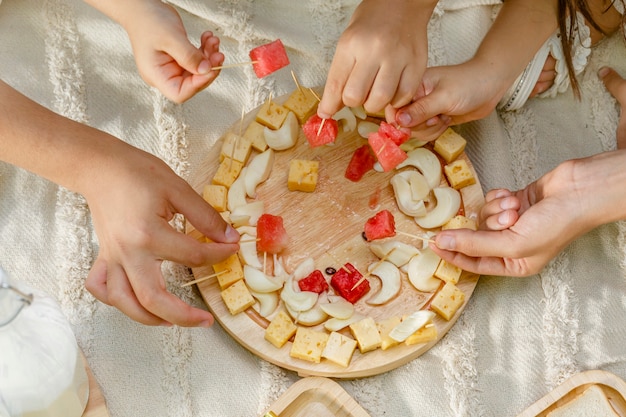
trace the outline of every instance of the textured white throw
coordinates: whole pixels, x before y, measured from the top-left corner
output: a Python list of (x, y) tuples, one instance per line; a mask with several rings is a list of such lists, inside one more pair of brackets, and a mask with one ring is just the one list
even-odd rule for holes
[[(373, 416), (515, 416), (566, 378), (585, 369), (605, 369), (626, 379), (626, 227), (620, 222), (598, 228), (571, 244), (540, 274), (526, 279), (483, 277), (462, 316), (446, 337), (426, 354), (399, 369), (374, 377), (339, 382)], [(112, 417), (238, 417), (259, 415), (299, 377), (248, 353), (217, 324), (210, 329), (154, 328), (134, 323), (120, 312), (96, 301), (84, 288), (84, 280), (97, 253), (97, 240), (84, 199), (22, 170), (0, 163), (0, 263), (12, 276), (59, 298), (106, 398)], [(94, 126), (161, 157), (187, 179), (222, 133), (248, 111), (270, 96), (282, 95), (295, 88), (288, 70), (258, 80), (250, 68), (229, 68), (206, 90), (183, 105), (173, 105), (139, 78), (126, 33), (116, 24), (78, 0), (3, 0), (0, 6), (0, 77), (32, 99), (71, 118)], [(592, 52), (587, 70), (581, 74), (582, 101), (576, 102), (569, 91), (554, 98), (532, 99), (518, 112), (492, 116), (458, 128), (469, 141), (468, 152), (485, 189), (502, 186), (518, 189), (563, 161), (615, 148), (616, 104), (596, 77), (597, 68), (610, 63), (626, 76), (626, 55), (621, 33), (600, 43)], [(322, 86), (337, 40), (358, 1), (218, 0), (175, 0), (191, 37), (196, 42), (203, 30), (210, 29), (220, 36), (227, 63), (245, 62), (249, 49), (277, 38), (283, 39), (301, 84)], [(491, 22), (497, 0), (440, 1), (430, 26), (430, 64), (458, 63), (470, 57)], [(176, 284), (190, 279), (188, 269), (168, 263), (163, 267), (173, 292), (188, 301), (202, 306), (201, 300), (191, 287), (180, 289)]]

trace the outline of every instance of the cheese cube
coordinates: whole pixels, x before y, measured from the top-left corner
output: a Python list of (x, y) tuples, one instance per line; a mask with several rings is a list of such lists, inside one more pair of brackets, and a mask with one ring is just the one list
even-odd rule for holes
[(265, 126), (262, 125), (256, 121), (252, 121), (248, 126), (246, 130), (243, 135), (246, 138), (250, 141), (252, 148), (260, 152), (265, 151), (268, 147), (268, 146), (265, 140), (264, 133)]
[(466, 145), (466, 140), (449, 127), (439, 138), (435, 140), (434, 149), (439, 155), (443, 157), (446, 162), (449, 163), (459, 157), (464, 150)]
[(276, 130), (280, 128), (285, 120), (289, 112), (289, 110), (282, 106), (273, 102), (274, 101), (268, 100), (261, 106), (256, 115), (255, 120), (259, 123), (271, 129)]
[(234, 283), (244, 278), (243, 268), (237, 253), (234, 253), (224, 260), (211, 266), (217, 275), (218, 283), (221, 289), (225, 289)]
[(404, 343), (407, 345), (411, 345), (425, 343), (435, 340), (437, 337), (437, 328), (433, 322), (427, 324), (423, 327), (418, 330), (407, 338)]
[(287, 99), (283, 104), (284, 107), (292, 111), (296, 116), (300, 124), (303, 124), (317, 109), (318, 100), (311, 90), (304, 88), (294, 90), (292, 94)]
[(434, 276), (446, 282), (449, 282), (453, 284), (457, 284), (462, 273), (462, 269), (442, 259), (439, 264), (434, 274)]
[(251, 154), (252, 147), (250, 139), (237, 135), (232, 132), (228, 132), (224, 138), (219, 158), (220, 162), (226, 158), (230, 158), (241, 163), (246, 164)]
[(239, 280), (221, 292), (222, 299), (232, 315), (235, 315), (242, 312), (253, 305), (254, 305), (255, 301), (245, 284), (243, 280)]
[(297, 330), (295, 336), (290, 352), (290, 356), (296, 358), (305, 360), (316, 363), (320, 363), (321, 359), (321, 355), (325, 347), (329, 337), (328, 333), (300, 326)]
[(319, 161), (316, 161), (293, 159), (290, 163), (288, 178), (288, 189), (291, 191), (313, 192), (315, 190), (318, 180)]
[(389, 332), (402, 321), (399, 316), (394, 316), (377, 323), (377, 327), (381, 337), (381, 349), (385, 350), (398, 344), (398, 342), (390, 337), (389, 336)]
[(228, 189), (224, 185), (214, 184), (206, 184), (203, 189), (203, 196), (204, 200), (208, 202), (216, 211), (222, 212), (227, 209), (227, 193)]
[(465, 301), (465, 294), (460, 289), (448, 281), (434, 297), (433, 301), (431, 303), (431, 309), (437, 313), (446, 320), (450, 320)]
[(322, 353), (322, 357), (340, 366), (347, 367), (350, 362), (357, 345), (356, 341), (338, 332), (331, 332), (325, 347)]
[(265, 330), (264, 338), (278, 348), (280, 348), (295, 334), (298, 327), (293, 322), (288, 314), (284, 311), (280, 310)]
[(457, 215), (450, 220), (442, 226), (442, 230), (453, 229), (458, 229), (465, 228), (473, 230), (477, 230), (477, 224), (475, 220), (466, 217), (462, 215)]
[(215, 175), (212, 180), (212, 184), (222, 185), (226, 187), (230, 187), (240, 174), (242, 169), (244, 165), (240, 162), (229, 158), (225, 158), (221, 162)]
[(201, 242), (207, 242), (207, 238), (199, 231), (192, 225), (188, 222), (187, 222), (185, 226), (186, 226), (186, 234)]
[(380, 347), (382, 342), (380, 334), (375, 323), (374, 319), (370, 317), (367, 317), (359, 321), (350, 325), (349, 328), (357, 342), (360, 352), (363, 353), (374, 350)]
[(458, 190), (462, 188), (476, 183), (476, 180), (466, 161), (464, 159), (460, 159), (452, 162), (444, 167), (444, 171), (447, 178), (451, 186), (452, 187)]

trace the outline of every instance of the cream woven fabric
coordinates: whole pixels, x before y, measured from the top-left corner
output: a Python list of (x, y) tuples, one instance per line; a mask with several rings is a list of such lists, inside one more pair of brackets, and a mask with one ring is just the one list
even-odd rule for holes
[[(462, 317), (445, 338), (422, 357), (396, 370), (374, 377), (340, 383), (373, 416), (514, 416), (570, 375), (585, 369), (606, 369), (626, 379), (626, 283), (624, 279), (626, 228), (620, 223), (600, 227), (572, 244), (540, 274), (526, 279), (483, 277)], [(216, 325), (210, 329), (152, 328), (136, 324), (116, 310), (98, 303), (82, 285), (97, 251), (97, 242), (84, 199), (19, 169), (0, 163), (0, 263), (14, 277), (58, 297), (108, 401), (111, 417), (175, 416), (186, 417), (234, 417), (259, 415), (299, 377), (253, 356)], [(4, 0), (0, 6), (0, 78), (38, 102), (69, 117), (93, 125), (163, 158), (182, 176), (188, 177), (222, 133), (246, 110), (254, 108), (271, 94), (278, 96), (294, 89), (288, 70), (259, 81), (250, 68), (225, 70), (211, 87), (183, 105), (173, 105), (139, 79), (124, 30), (78, 0)], [(600, 65), (612, 64), (626, 76), (624, 45), (619, 35), (593, 49), (587, 69), (581, 76), (583, 100), (575, 103), (569, 91), (552, 99), (532, 99), (521, 110), (459, 127), (469, 141), (468, 151), (486, 189), (498, 186), (521, 187), (565, 159), (584, 156), (614, 148), (617, 109), (595, 74)], [(281, 37), (301, 83), (322, 86), (338, 38), (358, 0), (324, 1), (176, 0), (192, 39), (208, 28), (220, 35), (227, 62), (244, 62), (251, 47)], [(469, 58), (493, 18), (495, 1), (447, 1), (439, 3), (431, 22), (430, 59), (433, 64), (455, 63)], [(187, 269), (167, 263), (164, 268), (170, 284), (189, 279)], [(201, 306), (201, 301), (193, 290), (172, 288), (178, 295)]]

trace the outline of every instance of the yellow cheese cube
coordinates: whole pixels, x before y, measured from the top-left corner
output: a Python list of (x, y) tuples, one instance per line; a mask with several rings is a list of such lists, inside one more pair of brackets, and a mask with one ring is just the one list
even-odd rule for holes
[(256, 115), (255, 120), (259, 123), (271, 129), (276, 130), (280, 128), (285, 120), (289, 111), (285, 107), (268, 100), (261, 106)]
[(203, 189), (203, 198), (216, 210), (220, 212), (227, 210), (227, 193), (228, 189), (224, 185), (214, 184), (206, 184)]
[(246, 130), (243, 135), (246, 138), (250, 141), (252, 148), (260, 152), (265, 151), (268, 147), (268, 146), (265, 140), (264, 131), (265, 126), (262, 125), (256, 121), (252, 121), (248, 126)]
[(349, 328), (357, 342), (360, 352), (363, 353), (374, 350), (380, 347), (382, 342), (380, 334), (375, 323), (374, 319), (370, 317), (367, 317), (359, 321), (350, 325)]
[(280, 310), (265, 330), (264, 338), (278, 348), (280, 348), (295, 334), (298, 327), (293, 322), (288, 314), (284, 311)]
[(449, 163), (457, 158), (464, 151), (466, 144), (466, 140), (452, 129), (448, 128), (439, 138), (435, 140), (434, 149), (439, 155), (443, 157), (446, 162)]
[(448, 281), (434, 297), (433, 301), (431, 303), (431, 309), (437, 313), (446, 320), (450, 320), (459, 308), (463, 305), (465, 298), (465, 294), (460, 289)]
[(466, 161), (464, 159), (460, 159), (452, 162), (444, 167), (444, 171), (447, 178), (451, 186), (452, 187), (458, 190), (469, 185), (475, 184), (476, 180)]
[(435, 340), (437, 337), (437, 328), (433, 322), (427, 324), (423, 327), (418, 330), (407, 338), (404, 343), (407, 345), (411, 345), (425, 343)]
[(380, 334), (381, 340), (381, 349), (385, 350), (398, 344), (398, 342), (390, 337), (389, 336), (389, 332), (396, 326), (401, 322), (401, 318), (397, 316), (394, 316), (377, 323), (377, 327)]
[(453, 229), (458, 229), (465, 228), (473, 230), (477, 230), (477, 224), (475, 220), (466, 217), (462, 215), (457, 215), (450, 220), (442, 226), (442, 230)]
[(316, 187), (318, 179), (319, 162), (306, 160), (292, 159), (290, 163), (288, 178), (288, 189), (291, 191), (296, 191), (313, 192)]
[(225, 289), (234, 283), (244, 278), (243, 272), (243, 268), (237, 253), (236, 253), (229, 256), (229, 257), (222, 261), (213, 265), (212, 266), (214, 272), (217, 276), (218, 283), (221, 289)]
[(243, 280), (239, 280), (221, 292), (222, 299), (232, 315), (235, 315), (242, 312), (253, 305), (254, 305), (255, 301), (245, 284)]
[(241, 162), (233, 160), (229, 158), (224, 158), (226, 159), (222, 160), (215, 175), (212, 180), (212, 183), (215, 184), (222, 185), (226, 187), (230, 187), (237, 178), (241, 172), (243, 165)]
[(325, 347), (322, 353), (322, 357), (340, 366), (347, 367), (350, 362), (357, 345), (356, 341), (338, 332), (331, 332)]
[(305, 123), (308, 118), (317, 110), (318, 101), (314, 94), (307, 88), (295, 89), (283, 104), (284, 107), (292, 111), (296, 116), (300, 124)]
[(235, 134), (232, 132), (228, 132), (223, 141), (219, 158), (220, 162), (226, 158), (230, 158), (241, 163), (246, 164), (251, 154), (252, 147), (251, 142), (248, 138)]
[(457, 284), (462, 273), (462, 269), (442, 259), (439, 264), (434, 274), (434, 276), (446, 282), (449, 282), (453, 284)]
[(290, 356), (296, 358), (305, 360), (316, 363), (320, 363), (321, 359), (321, 355), (326, 345), (329, 335), (328, 333), (300, 326), (297, 330), (295, 336), (290, 352)]

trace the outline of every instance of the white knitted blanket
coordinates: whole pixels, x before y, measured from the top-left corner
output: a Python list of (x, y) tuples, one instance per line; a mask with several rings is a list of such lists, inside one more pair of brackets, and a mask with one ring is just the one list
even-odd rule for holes
[[(568, 377), (585, 369), (606, 369), (626, 379), (626, 280), (626, 228), (621, 222), (598, 228), (572, 244), (540, 274), (526, 279), (483, 277), (459, 321), (441, 342), (417, 360), (380, 376), (339, 382), (373, 416), (514, 416)], [(116, 310), (97, 302), (84, 288), (84, 280), (97, 251), (97, 242), (83, 198), (19, 169), (0, 163), (0, 263), (10, 275), (57, 297), (75, 329), (76, 336), (103, 391), (112, 417), (234, 417), (259, 415), (299, 377), (250, 354), (217, 325), (209, 329), (157, 328), (138, 325)], [(0, 78), (38, 102), (73, 119), (90, 124), (163, 158), (183, 177), (189, 177), (221, 134), (239, 119), (242, 110), (252, 110), (270, 95), (282, 95), (295, 87), (288, 70), (259, 81), (250, 68), (228, 69), (206, 90), (183, 105), (173, 105), (139, 79), (126, 33), (117, 25), (78, 0), (3, 0), (0, 11)], [(577, 103), (569, 92), (552, 99), (534, 99), (518, 112), (488, 118), (459, 128), (469, 140), (468, 152), (486, 189), (501, 186), (520, 188), (562, 161), (614, 148), (617, 108), (594, 74), (601, 65), (610, 64), (626, 75), (625, 47), (619, 35), (603, 42), (592, 52), (591, 61), (581, 80), (583, 100)], [(193, 40), (206, 28), (220, 35), (227, 62), (244, 62), (250, 48), (280, 37), (286, 45), (294, 70), (304, 85), (322, 85), (338, 38), (358, 1), (175, 0)], [(431, 22), (430, 59), (433, 64), (455, 63), (469, 58), (491, 21), (493, 0), (445, 1), (439, 3)], [(166, 276), (171, 283), (189, 279), (187, 268), (166, 264)], [(188, 301), (202, 305), (193, 288), (171, 289)]]

